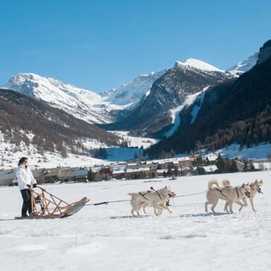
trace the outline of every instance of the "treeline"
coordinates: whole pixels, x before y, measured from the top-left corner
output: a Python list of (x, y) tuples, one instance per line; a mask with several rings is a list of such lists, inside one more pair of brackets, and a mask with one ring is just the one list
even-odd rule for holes
[(246, 147), (248, 148), (263, 142), (267, 143), (271, 143), (271, 108), (269, 104), (264, 110), (256, 115), (255, 118), (236, 122), (237, 123), (232, 124), (230, 128), (222, 129), (218, 130), (218, 132), (212, 136), (208, 136), (205, 140), (196, 142), (196, 149), (208, 148), (210, 150), (216, 150), (230, 144), (235, 143), (239, 144), (241, 148)]
[(244, 172), (251, 171), (255, 171), (255, 168), (252, 161), (248, 160), (230, 159), (222, 157), (220, 153), (216, 160), (210, 161), (207, 156), (207, 158), (203, 158), (202, 156), (198, 156), (193, 162), (193, 166), (195, 167), (199, 174), (200, 175), (207, 173), (203, 167), (215, 165), (218, 168), (213, 172), (216, 173), (230, 173), (244, 171)]

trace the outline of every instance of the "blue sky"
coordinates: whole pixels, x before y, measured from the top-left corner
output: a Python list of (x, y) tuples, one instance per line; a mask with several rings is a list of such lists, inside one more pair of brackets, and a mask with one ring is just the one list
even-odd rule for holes
[(47, 76), (51, 76), (76, 85), (97, 91), (106, 90), (115, 87), (139, 74), (163, 69), (172, 66), (176, 60), (181, 60), (192, 57), (201, 59), (222, 68), (226, 68), (245, 58), (256, 51), (267, 39), (271, 38), (271, 1), (266, 0), (258, 1), (232, 0), (222, 1), (208, 0), (204, 1), (160, 0), (53, 0), (40, 1), (34, 0), (1, 0), (0, 31), (1, 38), (0, 63), (0, 84), (5, 83), (11, 75), (21, 72), (32, 72)]

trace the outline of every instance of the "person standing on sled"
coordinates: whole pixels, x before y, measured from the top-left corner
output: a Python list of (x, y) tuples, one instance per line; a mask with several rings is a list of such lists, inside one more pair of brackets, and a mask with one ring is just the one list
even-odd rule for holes
[(18, 166), (16, 173), (16, 177), (18, 184), (23, 200), (22, 209), (21, 213), (22, 217), (27, 217), (27, 211), (29, 216), (33, 215), (32, 214), (31, 190), (32, 187), (36, 187), (37, 183), (28, 165), (28, 160), (26, 157), (22, 157), (19, 161)]

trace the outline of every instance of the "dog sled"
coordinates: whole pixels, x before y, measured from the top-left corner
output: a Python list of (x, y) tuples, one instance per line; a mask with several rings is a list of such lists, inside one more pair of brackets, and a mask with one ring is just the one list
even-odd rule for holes
[(15, 219), (46, 219), (61, 218), (65, 218), (73, 215), (81, 210), (85, 206), (89, 199), (85, 197), (78, 201), (72, 203), (68, 203), (62, 199), (54, 195), (43, 188), (38, 186), (30, 191), (32, 196), (31, 200), (32, 208), (32, 215), (28, 217), (15, 217)]

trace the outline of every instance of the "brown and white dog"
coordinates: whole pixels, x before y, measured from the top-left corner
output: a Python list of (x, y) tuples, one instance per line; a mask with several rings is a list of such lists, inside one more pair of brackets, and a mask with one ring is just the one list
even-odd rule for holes
[[(246, 184), (242, 184), (241, 186), (237, 186), (233, 187), (228, 180), (223, 181), (222, 186), (220, 186), (218, 182), (215, 180), (214, 181), (210, 181), (208, 184), (208, 190), (206, 196), (207, 200), (205, 203), (205, 211), (208, 212), (208, 205), (212, 203), (212, 205), (211, 209), (213, 213), (216, 213), (215, 208), (219, 200), (223, 200), (226, 201), (225, 207), (224, 210), (228, 212), (233, 213), (233, 208), (232, 210), (233, 203), (236, 203), (241, 206), (240, 211), (245, 205), (242, 201), (250, 192), (250, 186)], [(228, 209), (229, 206), (229, 211)]]
[[(256, 212), (256, 210), (254, 204), (254, 199), (257, 193), (261, 194), (263, 193), (262, 190), (263, 180), (255, 180), (255, 181), (251, 183), (247, 183), (247, 184), (249, 187), (249, 193), (247, 192), (246, 191), (245, 196), (242, 200), (243, 204), (244, 205), (240, 207), (239, 211), (241, 211), (242, 207), (248, 206), (247, 201), (247, 199), (249, 199), (251, 207), (254, 212)], [(228, 212), (227, 208), (228, 206), (228, 202), (226, 202), (224, 210)]]
[(169, 199), (176, 196), (176, 194), (170, 190), (166, 185), (164, 188), (158, 190), (154, 190), (151, 186), (151, 190), (143, 192), (131, 193), (128, 194), (131, 196), (131, 207), (132, 205), (131, 214), (134, 216), (140, 216), (140, 210), (143, 209), (145, 215), (146, 213), (146, 207), (152, 207), (156, 216), (161, 215), (164, 209), (171, 213), (172, 211), (169, 209), (168, 204)]
[(251, 206), (252, 209), (255, 213), (256, 211), (254, 204), (254, 199), (257, 193), (262, 194), (263, 194), (262, 190), (263, 180), (259, 180), (258, 182), (257, 178), (254, 182), (248, 184), (250, 187), (250, 191), (249, 195), (245, 198), (243, 200), (245, 207), (247, 204), (247, 198), (249, 199)]

